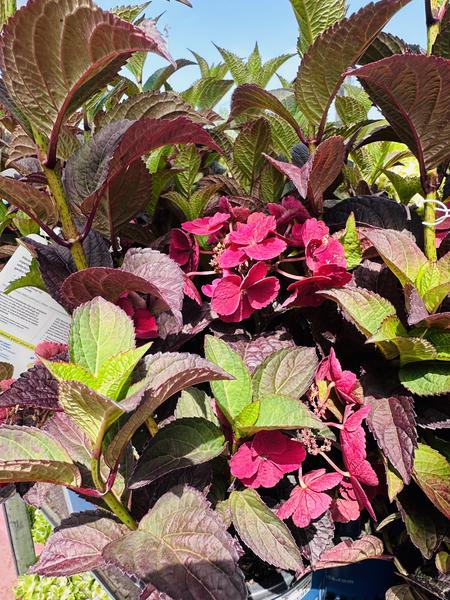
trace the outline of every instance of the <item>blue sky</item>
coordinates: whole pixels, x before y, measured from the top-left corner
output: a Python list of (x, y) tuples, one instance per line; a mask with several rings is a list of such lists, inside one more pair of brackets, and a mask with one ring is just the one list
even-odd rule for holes
[[(218, 62), (221, 58), (212, 42), (226, 48), (243, 57), (248, 56), (257, 40), (264, 59), (268, 59), (283, 53), (294, 53), (298, 32), (297, 25), (289, 0), (190, 0), (195, 8), (191, 9), (173, 0), (154, 0), (145, 12), (147, 16), (153, 17), (165, 11), (158, 25), (168, 36), (169, 49), (174, 58), (190, 58), (189, 48), (199, 53), (209, 61)], [(394, 17), (386, 29), (409, 42), (425, 45), (426, 34), (424, 22), (424, 0), (413, 0)], [(184, 89), (197, 78), (198, 72), (196, 67), (186, 67), (170, 79), (176, 89), (180, 90)], [(298, 64), (298, 58), (294, 57), (278, 71), (287, 78), (294, 78)], [(147, 74), (166, 63), (149, 54), (146, 67)], [(349, 0), (350, 13), (368, 4), (368, 0)], [(109, 8), (119, 3), (108, 0), (96, 0), (102, 8)], [(134, 0), (121, 0), (120, 3), (127, 4)]]

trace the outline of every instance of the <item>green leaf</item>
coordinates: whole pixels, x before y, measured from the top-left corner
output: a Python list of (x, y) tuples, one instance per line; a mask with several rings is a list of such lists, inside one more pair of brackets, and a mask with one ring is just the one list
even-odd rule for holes
[(93, 374), (97, 376), (102, 366), (113, 356), (131, 349), (135, 347), (133, 322), (120, 308), (98, 296), (91, 301), (78, 307), (73, 314), (69, 340), (69, 348), (71, 361), (87, 369)]
[(264, 561), (278, 568), (298, 572), (302, 571), (303, 565), (300, 551), (285, 523), (276, 516), (274, 512), (267, 507), (255, 490), (247, 489), (242, 491), (233, 491), (230, 496), (230, 506), (232, 514), (233, 524), (240, 537), (251, 550)]
[(21, 482), (46, 482), (72, 486), (81, 486), (81, 477), (77, 467), (72, 462), (71, 458), (64, 448), (57, 443), (50, 435), (39, 429), (31, 427), (3, 425), (0, 429), (0, 483)]
[(345, 255), (347, 263), (347, 269), (351, 270), (358, 266), (361, 263), (363, 255), (361, 246), (358, 235), (354, 213), (352, 212), (348, 218), (346, 224), (346, 228), (344, 234), (340, 239), (341, 242), (344, 247)]
[(356, 62), (394, 14), (411, 0), (380, 0), (379, 2), (369, 4), (356, 13), (347, 18), (343, 19), (320, 35), (309, 48), (303, 58), (295, 85), (295, 90), (298, 107), (314, 126), (321, 124), (323, 128), (327, 113), (344, 79), (346, 70)]
[(271, 395), (259, 398), (259, 414), (257, 420), (253, 425), (242, 427), (239, 430), (242, 435), (249, 436), (263, 430), (273, 430), (284, 429), (288, 430), (305, 428), (318, 429), (324, 437), (328, 437), (331, 432), (323, 424), (303, 403), (298, 400), (280, 395)]
[(41, 358), (41, 361), (57, 381), (77, 381), (95, 390), (98, 382), (96, 377), (82, 366), (72, 363), (53, 361)]
[(125, 20), (131, 23), (152, 3), (148, 1), (143, 3), (134, 5), (123, 5), (111, 8), (111, 12), (116, 15), (120, 18)]
[(317, 292), (321, 295), (337, 303), (341, 308), (347, 317), (357, 328), (362, 333), (367, 337), (376, 334), (385, 319), (392, 316), (395, 317), (396, 313), (394, 306), (386, 299), (373, 292), (363, 288), (353, 287), (343, 287), (345, 288), (333, 289), (323, 292)]
[[(294, 117), (280, 100), (276, 96), (269, 92), (254, 84), (244, 84), (237, 87), (232, 96), (230, 117), (235, 118), (249, 111), (259, 110), (262, 111), (268, 111), (280, 117), (290, 125), (299, 136), (302, 133), (299, 125)], [(294, 138), (294, 143), (299, 140)]]
[(360, 123), (368, 118), (366, 107), (355, 98), (348, 96), (337, 96), (335, 100), (335, 105), (336, 111), (343, 125), (351, 125)]
[(207, 462), (218, 456), (223, 452), (225, 445), (225, 439), (220, 429), (213, 423), (205, 419), (195, 417), (178, 419), (168, 424), (152, 438), (138, 461), (130, 481), (130, 488), (135, 489), (149, 484), (157, 479), (177, 470)]
[(275, 395), (288, 396), (297, 400), (306, 393), (313, 381), (315, 372), (318, 365), (318, 361), (316, 352), (314, 348), (301, 347), (282, 349), (272, 354), (258, 367), (253, 375), (253, 387), (255, 397), (259, 399), (264, 396)]
[(400, 381), (404, 387), (413, 393), (422, 396), (426, 396), (441, 395), (450, 393), (450, 364), (443, 362), (426, 362), (425, 364), (417, 363), (409, 364), (401, 368), (399, 374)]
[(230, 346), (219, 338), (207, 335), (205, 338), (205, 357), (214, 364), (219, 366), (225, 371), (235, 378), (231, 381), (217, 381), (211, 382), (211, 389), (222, 411), (229, 422), (233, 423), (236, 418), (241, 412), (252, 400), (252, 385), (250, 373), (238, 353), (232, 350)]
[(202, 390), (195, 388), (189, 388), (182, 391), (176, 407), (174, 415), (176, 419), (195, 417), (206, 419), (219, 426), (219, 421), (212, 408), (212, 399)]
[(436, 349), (430, 341), (419, 337), (397, 337), (392, 339), (393, 343), (397, 346), (400, 354), (400, 363), (402, 366), (406, 364), (415, 362), (437, 360), (438, 356)]
[(440, 453), (429, 446), (424, 444), (419, 444), (415, 454), (415, 458), (413, 476), (416, 482), (428, 497), (436, 508), (440, 510), (447, 518), (450, 518), (450, 463)]
[(15, 290), (25, 287), (33, 287), (39, 289), (43, 291), (47, 291), (47, 289), (41, 275), (38, 262), (34, 257), (30, 264), (29, 271), (17, 279), (11, 281), (7, 287), (3, 291), (3, 293), (8, 294)]
[(383, 171), (392, 184), (396, 192), (401, 203), (407, 205), (414, 196), (422, 191), (422, 188), (420, 178), (416, 176), (408, 176), (410, 175), (403, 176), (393, 171), (387, 169)]
[(234, 151), (233, 155), (234, 161), (246, 182), (250, 184), (250, 192), (252, 186), (264, 163), (264, 158), (261, 154), (270, 148), (271, 136), (270, 125), (266, 119), (261, 118), (244, 126), (237, 138), (234, 145)]
[(421, 270), (428, 262), (426, 257), (417, 245), (410, 234), (397, 231), (390, 229), (370, 229), (366, 228), (363, 233), (364, 235), (375, 248), (385, 263), (398, 279), (403, 286), (407, 283), (415, 283), (418, 276)]
[(125, 413), (134, 411), (140, 403), (144, 394), (143, 390), (128, 397), (119, 403), (112, 400), (91, 389), (82, 383), (75, 381), (63, 381), (59, 383), (59, 402), (65, 412), (82, 430), (90, 439), (94, 446), (98, 441), (118, 418)]
[(416, 281), (417, 290), (424, 301), (426, 307), (429, 312), (435, 312), (448, 294), (450, 290), (450, 253), (448, 253), (437, 261), (428, 261), (419, 271)]
[(436, 350), (437, 356), (436, 355), (437, 360), (450, 361), (450, 331), (435, 329), (428, 329), (424, 335), (426, 339), (433, 345)]
[(246, 406), (241, 412), (236, 419), (234, 425), (235, 429), (239, 430), (247, 428), (253, 426), (256, 422), (258, 418), (260, 410), (260, 401), (255, 401)]
[(244, 61), (239, 57), (235, 54), (223, 48), (216, 46), (227, 66), (236, 84), (239, 85), (249, 82), (249, 72), (247, 67)]
[(440, 56), (450, 60), (450, 12), (448, 6), (440, 23), (440, 29), (433, 46), (432, 50), (432, 54), (436, 56)]
[(229, 91), (233, 84), (233, 80), (219, 80), (211, 77), (197, 81), (192, 87), (180, 94), (185, 101), (195, 106), (200, 110), (208, 110), (214, 108), (215, 106), (225, 95)]
[(181, 149), (174, 163), (174, 167), (181, 170), (176, 176), (176, 183), (183, 196), (188, 197), (192, 194), (193, 188), (195, 181), (198, 176), (201, 162), (201, 158), (194, 144), (189, 144)]
[(300, 36), (298, 48), (301, 55), (303, 55), (319, 36), (332, 25), (345, 17), (347, 7), (346, 0), (290, 0), (292, 6), (300, 29)]
[(165, 84), (171, 75), (182, 68), (188, 66), (195, 64), (191, 61), (186, 59), (179, 59), (170, 65), (161, 68), (156, 70), (146, 81), (143, 86), (143, 92), (159, 91), (161, 87)]

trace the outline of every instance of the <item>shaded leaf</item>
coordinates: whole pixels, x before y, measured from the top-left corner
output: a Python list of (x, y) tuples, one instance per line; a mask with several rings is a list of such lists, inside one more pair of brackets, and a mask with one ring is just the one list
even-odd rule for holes
[(371, 63), (393, 55), (404, 54), (410, 51), (410, 47), (400, 38), (388, 32), (381, 31), (357, 62), (362, 65)]
[(417, 436), (415, 416), (412, 398), (405, 396), (392, 396), (384, 398), (376, 398), (372, 396), (366, 396), (365, 401), (372, 409), (367, 418), (367, 423), (377, 442), (382, 451), (402, 477), (406, 484), (410, 483), (414, 459), (415, 448), (417, 447)]
[(129, 482), (131, 489), (135, 489), (147, 485), (157, 479), (173, 471), (201, 464), (209, 461), (221, 454), (224, 449), (225, 439), (220, 429), (213, 423), (205, 419), (195, 417), (178, 419), (168, 424), (153, 437), (141, 455)]
[(446, 10), (443, 17), (440, 22), (440, 27), (439, 32), (433, 45), (432, 52), (433, 55), (443, 57), (450, 60), (450, 11)]
[(241, 131), (235, 141), (234, 146), (233, 155), (234, 161), (247, 182), (252, 186), (264, 163), (263, 154), (268, 148), (271, 140), (270, 126), (267, 120), (261, 118), (245, 126)]
[(237, 566), (238, 554), (235, 543), (226, 531), (223, 520), (210, 509), (209, 504), (201, 494), (189, 487), (175, 488), (162, 497), (140, 523), (138, 531), (132, 532), (120, 540), (111, 543), (102, 551), (106, 560), (118, 566), (127, 573), (134, 573), (142, 580), (151, 582), (159, 591), (176, 598), (183, 589), (183, 600), (195, 600), (209, 596), (218, 600), (242, 600), (248, 597), (242, 574)]
[(219, 421), (212, 408), (212, 399), (202, 390), (195, 388), (189, 388), (181, 392), (174, 415), (177, 419), (193, 417), (198, 417), (209, 420), (216, 425), (219, 425)]
[(319, 560), (315, 565), (315, 569), (324, 569), (344, 566), (369, 559), (380, 558), (383, 553), (383, 544), (380, 539), (372, 535), (366, 535), (357, 540), (345, 540), (322, 554)]
[(446, 60), (441, 58), (416, 54), (408, 54), (400, 56), (394, 56), (350, 72), (362, 81), (371, 98), (380, 109), (402, 142), (406, 144), (418, 159), (423, 179), (428, 171), (449, 160), (450, 156), (448, 131), (440, 125), (450, 119), (450, 108), (443, 92), (450, 84), (450, 66)]
[(321, 517), (312, 521), (308, 527), (296, 530), (295, 535), (301, 549), (302, 555), (306, 557), (313, 566), (319, 560), (324, 551), (329, 550), (333, 545), (335, 526), (329, 511)]
[(251, 550), (264, 561), (276, 567), (297, 572), (302, 571), (303, 567), (300, 552), (288, 528), (282, 520), (277, 517), (275, 513), (266, 506), (255, 490), (247, 489), (242, 491), (233, 491), (230, 496), (230, 506), (233, 523), (240, 537)]
[(313, 381), (315, 372), (318, 365), (318, 361), (316, 352), (314, 348), (300, 347), (302, 348), (293, 348), (283, 349), (270, 355), (256, 370), (253, 376), (253, 386), (255, 397), (260, 398), (270, 395), (278, 395), (287, 396), (298, 399), (306, 393)]
[(124, 536), (128, 529), (110, 518), (105, 517), (100, 513), (92, 511), (72, 514), (69, 518), (64, 519), (47, 541), (37, 563), (28, 572), (40, 575), (56, 577), (68, 576), (103, 567), (106, 563), (102, 555), (102, 550), (107, 544)]
[(379, 2), (369, 4), (356, 13), (340, 21), (319, 36), (308, 50), (303, 58), (295, 84), (295, 90), (297, 103), (300, 110), (314, 126), (324, 123), (328, 110), (342, 83), (346, 69), (357, 61), (390, 19), (401, 7), (407, 4), (410, 0), (380, 0)]
[(38, 481), (61, 484), (71, 486), (79, 486), (81, 482), (81, 477), (77, 467), (73, 463), (68, 453), (48, 433), (33, 427), (3, 425), (0, 429), (0, 479), (1, 483), (18, 482), (33, 482)]

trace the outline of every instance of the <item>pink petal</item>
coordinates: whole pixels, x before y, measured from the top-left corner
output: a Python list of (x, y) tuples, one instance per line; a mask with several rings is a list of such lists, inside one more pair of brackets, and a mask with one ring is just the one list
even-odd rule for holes
[(211, 217), (205, 217), (182, 223), (182, 228), (187, 231), (196, 235), (210, 235), (221, 230), (224, 224), (230, 219), (230, 214), (218, 213), (217, 213)]
[[(279, 465), (270, 460), (265, 460), (261, 459), (259, 463), (258, 470), (257, 474), (253, 482), (251, 487), (262, 487), (269, 488), (273, 487), (278, 484), (285, 474)], [(295, 468), (291, 470), (295, 470), (296, 466)]]
[(282, 519), (286, 519), (290, 517), (298, 507), (301, 495), (302, 495), (303, 491), (299, 486), (295, 486), (291, 492), (289, 499), (283, 503), (277, 511), (277, 516)]
[(372, 518), (376, 521), (376, 516), (372, 506), (364, 490), (356, 478), (351, 477), (350, 479), (355, 495), (357, 501), (361, 509), (366, 508)]
[(303, 222), (310, 217), (309, 213), (301, 202), (293, 196), (288, 196), (282, 200), (281, 204), (270, 203), (266, 206), (270, 214), (275, 217), (278, 226), (284, 225), (296, 220)]
[(237, 310), (241, 301), (241, 293), (240, 288), (242, 281), (241, 277), (237, 275), (232, 275), (221, 279), (215, 287), (213, 293), (211, 305), (214, 311), (221, 315), (231, 315)]
[(279, 280), (275, 277), (270, 277), (255, 284), (247, 290), (248, 301), (254, 310), (261, 309), (267, 306), (276, 298), (280, 288)]
[(337, 522), (345, 523), (357, 520), (360, 516), (361, 510), (360, 506), (356, 498), (353, 487), (350, 482), (343, 481), (339, 490), (341, 496), (333, 502), (331, 509), (331, 514), (334, 521)]
[(321, 242), (325, 236), (329, 235), (329, 230), (323, 221), (319, 221), (314, 218), (305, 221), (300, 231), (300, 236), (302, 240), (304, 246), (306, 247), (313, 241), (317, 241)]
[(250, 268), (242, 284), (242, 289), (248, 289), (255, 284), (259, 282), (265, 278), (268, 272), (268, 265), (263, 262), (259, 262)]
[(280, 254), (286, 250), (287, 246), (286, 242), (276, 237), (271, 237), (262, 241), (255, 245), (249, 245), (244, 247), (243, 249), (246, 255), (254, 260), (269, 260), (279, 256)]
[(288, 473), (297, 470), (306, 457), (306, 452), (302, 444), (277, 431), (264, 431), (257, 433), (253, 441), (253, 449), (259, 455), (270, 460), (278, 465), (282, 473)]
[(230, 247), (226, 248), (224, 252), (220, 255), (219, 260), (219, 266), (223, 269), (229, 269), (237, 266), (243, 263), (247, 258), (245, 252), (241, 249), (236, 246), (232, 245)]
[(135, 332), (136, 338), (141, 339), (152, 339), (158, 337), (158, 329), (156, 319), (147, 309), (137, 309), (134, 314), (133, 319), (135, 328)]
[(335, 265), (346, 269), (346, 262), (344, 249), (342, 245), (339, 241), (332, 238), (329, 238), (314, 250), (310, 259), (313, 265), (307, 265), (314, 271), (318, 268), (325, 265)]
[(236, 453), (232, 457), (230, 461), (230, 469), (233, 476), (239, 479), (247, 478), (251, 477), (257, 473), (260, 460), (259, 458), (254, 458), (251, 448), (251, 442), (246, 442), (241, 445)]
[(63, 352), (68, 352), (68, 345), (49, 341), (44, 341), (37, 344), (35, 348), (35, 353), (39, 358), (50, 359), (54, 357)]
[(201, 289), (204, 295), (210, 298), (212, 298), (214, 291), (218, 284), (222, 279), (223, 278), (217, 278), (213, 280), (211, 284), (209, 284), (203, 285)]
[[(325, 277), (328, 279), (329, 283), (327, 287), (342, 287), (351, 281), (352, 275), (347, 272), (345, 268), (334, 265), (323, 265), (317, 269), (314, 273), (314, 277)], [(325, 287), (321, 289), (326, 289)]]
[(239, 322), (248, 318), (252, 315), (254, 311), (249, 303), (246, 295), (241, 296), (241, 301), (235, 312), (230, 315), (221, 315), (221, 321), (226, 322), (234, 323)]
[[(303, 497), (303, 514), (296, 519), (297, 513), (294, 514), (293, 522), (300, 527), (305, 527), (309, 525), (311, 521), (323, 515), (330, 507), (332, 500), (331, 496), (325, 493), (317, 492), (310, 489), (305, 489)], [(299, 522), (303, 523), (300, 525), (297, 523)], [(300, 506), (298, 511), (300, 513)]]
[(356, 479), (361, 483), (365, 485), (372, 486), (376, 486), (379, 482), (378, 477), (376, 473), (369, 462), (365, 459), (356, 459), (354, 460), (350, 459), (344, 455), (344, 463), (348, 472)]
[(184, 267), (185, 272), (196, 271), (198, 267), (200, 254), (199, 250), (199, 246), (195, 238), (180, 229), (172, 229), (170, 236), (169, 256), (182, 267)]
[(342, 480), (342, 475), (338, 473), (326, 473), (325, 469), (318, 469), (310, 472), (303, 476), (303, 480), (306, 486), (310, 489), (316, 492), (321, 492), (325, 490), (331, 489), (337, 486)]
[(119, 298), (116, 303), (128, 316), (133, 317), (134, 315), (135, 310), (132, 301), (128, 298), (128, 294), (126, 293), (120, 297)]

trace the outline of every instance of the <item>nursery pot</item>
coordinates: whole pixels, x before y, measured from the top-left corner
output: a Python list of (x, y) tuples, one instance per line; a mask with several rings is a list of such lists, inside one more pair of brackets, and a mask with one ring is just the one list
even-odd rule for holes
[(261, 578), (260, 580), (247, 584), (249, 591), (249, 600), (325, 600), (326, 591), (325, 584), (325, 573), (322, 571), (315, 573), (310, 573), (306, 575), (299, 580), (295, 582), (293, 575), (286, 572), (282, 572), (275, 574), (271, 573), (267, 578)]
[(330, 598), (345, 598), (345, 600), (383, 600), (388, 589), (397, 583), (396, 579), (394, 566), (391, 561), (379, 560), (368, 560), (363, 562), (344, 567), (328, 569), (325, 573), (325, 585)]

